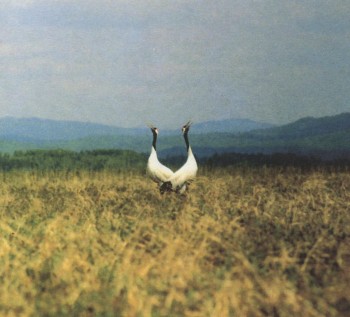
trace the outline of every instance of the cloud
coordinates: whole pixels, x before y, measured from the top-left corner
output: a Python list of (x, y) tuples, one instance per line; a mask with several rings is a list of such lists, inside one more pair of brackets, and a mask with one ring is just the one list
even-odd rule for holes
[(170, 126), (190, 117), (196, 121), (229, 117), (247, 117), (261, 121), (287, 122), (306, 115), (326, 115), (347, 110), (350, 51), (349, 42), (349, 7), (339, 0), (330, 2), (325, 0), (296, 2), (271, 0), (166, 1), (162, 0), (127, 1), (95, 0), (51, 1), (33, 0), (29, 1), (5, 1), (0, 4), (0, 56), (2, 60), (0, 83), (3, 88), (0, 92), (0, 115), (13, 111), (13, 115), (44, 116), (55, 118), (96, 121), (124, 125), (140, 125), (141, 117), (154, 115)]

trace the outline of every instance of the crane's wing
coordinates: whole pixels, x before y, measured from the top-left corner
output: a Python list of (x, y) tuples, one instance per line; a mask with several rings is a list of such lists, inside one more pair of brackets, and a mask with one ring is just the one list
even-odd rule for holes
[(169, 180), (165, 182), (161, 186), (161, 190), (168, 191), (170, 190), (182, 193), (186, 190), (187, 185), (192, 181), (193, 181), (196, 176), (198, 169), (197, 163), (194, 157), (191, 152), (185, 164), (178, 170), (177, 170)]
[(169, 180), (172, 177), (174, 173), (171, 169), (165, 166), (159, 162), (160, 163), (155, 166), (152, 163), (147, 165), (147, 171), (152, 180), (153, 180), (158, 183), (162, 183)]
[(152, 147), (152, 151), (147, 164), (147, 172), (151, 178), (152, 179), (156, 182), (158, 183), (162, 183), (169, 180), (174, 174), (172, 170), (161, 163), (159, 161), (155, 150)]

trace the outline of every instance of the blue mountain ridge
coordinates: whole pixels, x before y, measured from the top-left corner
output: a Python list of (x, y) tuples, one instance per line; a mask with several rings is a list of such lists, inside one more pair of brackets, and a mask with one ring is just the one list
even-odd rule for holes
[[(290, 153), (319, 156), (325, 158), (350, 158), (350, 113), (344, 113), (337, 115), (318, 118), (308, 117), (280, 126), (263, 125), (263, 129), (260, 123), (253, 124), (248, 120), (248, 124), (237, 130), (237, 125), (230, 126), (230, 120), (226, 120), (218, 130), (221, 121), (215, 121), (194, 124), (191, 129), (190, 136), (191, 144), (197, 156), (202, 157), (207, 157), (216, 153), (220, 154), (233, 152), (240, 153)], [(125, 149), (148, 153), (151, 147), (152, 135), (148, 128), (127, 129), (91, 123), (57, 121), (32, 118), (25, 119), (4, 118), (0, 120), (0, 151), (10, 153), (16, 150), (41, 149), (65, 149), (75, 151), (101, 149)], [(186, 155), (183, 139), (179, 130), (161, 130), (158, 140), (158, 152), (160, 157), (165, 157), (181, 155)], [(231, 122), (241, 123), (243, 121), (231, 120)], [(249, 131), (244, 130), (250, 125)]]
[[(86, 137), (107, 136), (107, 135), (116, 136), (120, 135), (129, 136), (145, 135), (149, 131), (147, 127), (143, 128), (124, 128), (88, 122), (70, 121), (63, 121), (35, 118), (24, 118), (4, 117), (0, 119), (0, 138), (3, 140), (9, 140), (23, 142), (32, 142), (36, 143), (41, 141), (74, 140), (81, 139)], [(203, 122), (193, 125), (192, 133), (211, 133), (216, 132), (235, 133), (244, 132), (273, 126), (269, 124), (261, 123), (246, 119), (231, 119), (225, 120)], [(162, 135), (178, 135), (180, 128), (177, 130), (162, 130)]]

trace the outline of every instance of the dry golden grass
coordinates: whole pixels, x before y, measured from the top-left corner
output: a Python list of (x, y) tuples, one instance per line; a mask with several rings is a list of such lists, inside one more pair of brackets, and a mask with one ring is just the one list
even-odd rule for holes
[(186, 198), (173, 195), (159, 195), (156, 187), (145, 175), (107, 172), (74, 174), (66, 173), (3, 173), (0, 185), (0, 316), (266, 316), (350, 316), (350, 173), (333, 173), (320, 170), (305, 172), (295, 169), (257, 168), (233, 168), (201, 172)]

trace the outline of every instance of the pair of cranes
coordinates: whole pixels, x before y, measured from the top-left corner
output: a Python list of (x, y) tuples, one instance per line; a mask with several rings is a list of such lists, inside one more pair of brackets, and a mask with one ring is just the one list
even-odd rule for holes
[(159, 187), (160, 193), (162, 194), (165, 192), (174, 192), (182, 194), (186, 191), (190, 182), (196, 177), (198, 166), (189, 143), (188, 134), (191, 125), (190, 121), (182, 127), (182, 131), (186, 146), (188, 156), (186, 161), (184, 165), (178, 170), (174, 172), (169, 168), (160, 163), (157, 156), (156, 147), (157, 138), (159, 131), (155, 126), (149, 126), (153, 134), (153, 140), (152, 144), (151, 153), (148, 160), (147, 167), (147, 171), (153, 181), (157, 182)]

